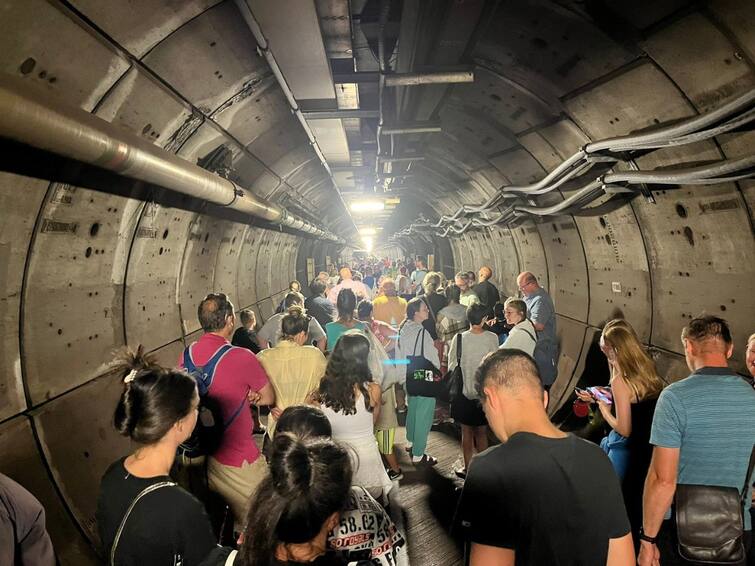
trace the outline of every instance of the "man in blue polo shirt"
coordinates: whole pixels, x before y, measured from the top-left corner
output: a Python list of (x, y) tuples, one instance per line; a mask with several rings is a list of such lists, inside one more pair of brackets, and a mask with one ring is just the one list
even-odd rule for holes
[(532, 322), (537, 332), (537, 342), (533, 356), (536, 362), (545, 389), (549, 390), (557, 377), (558, 345), (556, 331), (556, 315), (553, 302), (547, 291), (540, 286), (534, 274), (530, 272), (523, 272), (517, 278), (517, 285), (524, 298), (527, 308), (528, 317)]
[[(640, 535), (640, 552), (638, 562), (641, 566), (655, 564), (660, 559), (662, 564), (691, 564), (676, 556), (676, 543), (671, 522), (663, 520), (671, 504), (678, 484), (687, 484), (734, 487), (739, 491), (745, 483), (745, 476), (755, 440), (755, 389), (743, 378), (727, 367), (733, 350), (732, 337), (726, 321), (715, 316), (704, 316), (693, 320), (683, 330), (682, 337), (687, 365), (693, 373), (688, 377), (667, 387), (660, 396), (655, 411), (650, 440), (654, 449), (643, 498), (643, 525)], [(751, 543), (751, 516), (745, 508), (745, 543)], [(746, 495), (746, 508), (751, 504), (751, 492)], [(753, 485), (751, 477), (746, 485)]]

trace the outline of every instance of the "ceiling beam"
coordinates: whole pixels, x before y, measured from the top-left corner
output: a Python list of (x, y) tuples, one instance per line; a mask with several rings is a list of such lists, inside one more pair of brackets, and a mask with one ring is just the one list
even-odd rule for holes
[(303, 111), (302, 113), (303, 117), (307, 120), (336, 119), (359, 118), (378, 118), (379, 116), (378, 110), (348, 109), (337, 109), (339, 110), (319, 111)]

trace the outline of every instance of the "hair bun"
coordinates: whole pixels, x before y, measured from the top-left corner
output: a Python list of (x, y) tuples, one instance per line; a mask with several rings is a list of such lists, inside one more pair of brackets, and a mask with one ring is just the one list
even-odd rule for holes
[(281, 433), (276, 435), (273, 441), (270, 464), (270, 471), (276, 490), (283, 494), (308, 490), (312, 480), (313, 472), (309, 449), (305, 441), (290, 433)]

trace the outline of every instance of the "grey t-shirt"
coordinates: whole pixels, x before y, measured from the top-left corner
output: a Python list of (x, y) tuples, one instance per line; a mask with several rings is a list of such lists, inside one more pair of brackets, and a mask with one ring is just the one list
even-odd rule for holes
[[(278, 313), (269, 318), (257, 334), (257, 338), (269, 342), (271, 348), (276, 346), (281, 337), (282, 333), (281, 327), (282, 323), (282, 319), (286, 313)], [(308, 330), (308, 341), (312, 341), (316, 342), (326, 337), (324, 330), (317, 320), (314, 317), (310, 319)]]
[(537, 341), (534, 357), (537, 362), (543, 384), (547, 386), (551, 385), (555, 380), (557, 372), (557, 362), (558, 348), (556, 332), (556, 318), (555, 309), (551, 297), (542, 287), (525, 298), (528, 318), (534, 323), (544, 325), (544, 329), (538, 332)]
[[(483, 358), (489, 353), (498, 349), (498, 336), (487, 330), (477, 335), (470, 330), (461, 333), (462, 349), (461, 364), (464, 384), (463, 393), (466, 398), (472, 400), (479, 398), (475, 386), (475, 373)], [(448, 365), (450, 371), (457, 367), (457, 352), (458, 336), (452, 340), (448, 357)]]

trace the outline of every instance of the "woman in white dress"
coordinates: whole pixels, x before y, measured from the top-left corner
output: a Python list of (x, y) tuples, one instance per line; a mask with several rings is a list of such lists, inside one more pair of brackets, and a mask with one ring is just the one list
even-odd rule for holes
[(374, 433), (374, 425), (379, 416), (381, 405), (381, 388), (372, 378), (368, 365), (370, 342), (363, 333), (351, 330), (341, 336), (329, 358), (327, 367), (318, 390), (318, 400), (323, 412), (331, 423), (334, 439), (350, 446), (354, 453), (354, 475), (353, 484), (364, 488), (379, 501), (391, 489), (392, 484), (383, 465)]

